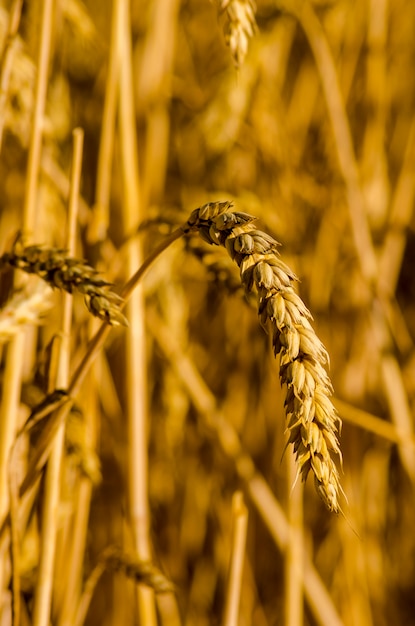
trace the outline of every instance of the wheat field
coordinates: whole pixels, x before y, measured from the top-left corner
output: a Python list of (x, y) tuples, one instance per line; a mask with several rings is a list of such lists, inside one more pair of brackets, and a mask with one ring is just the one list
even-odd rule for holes
[(0, 0), (0, 626), (364, 626), (415, 625), (415, 435), (415, 215), (415, 3), (402, 0)]

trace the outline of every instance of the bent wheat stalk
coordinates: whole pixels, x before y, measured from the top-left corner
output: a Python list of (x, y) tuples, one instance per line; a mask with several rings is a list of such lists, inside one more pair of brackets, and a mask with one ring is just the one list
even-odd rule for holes
[(174, 593), (174, 586), (152, 562), (140, 561), (134, 556), (123, 552), (115, 547), (110, 546), (102, 553), (101, 557), (86, 581), (81, 599), (77, 609), (75, 621), (75, 626), (80, 626), (84, 623), (94, 592), (101, 577), (106, 570), (110, 570), (122, 573), (136, 583), (142, 584), (153, 589), (157, 594)]
[(317, 491), (330, 511), (340, 512), (338, 497), (341, 490), (338, 471), (332, 457), (333, 453), (338, 455), (341, 462), (341, 453), (337, 435), (341, 421), (330, 399), (332, 386), (325, 367), (328, 362), (328, 353), (316, 335), (310, 323), (312, 316), (293, 288), (297, 276), (280, 260), (277, 250), (278, 243), (269, 235), (255, 227), (253, 216), (233, 210), (232, 203), (226, 201), (209, 203), (193, 211), (187, 223), (187, 231), (197, 231), (203, 240), (210, 244), (223, 246), (240, 268), (241, 280), (248, 294), (256, 290), (259, 316), (262, 326), (271, 335), (275, 356), (280, 355), (280, 381), (287, 386), (285, 405), (289, 438), (287, 444), (293, 443), (299, 473), (305, 482), (310, 470), (314, 475), (314, 480)]

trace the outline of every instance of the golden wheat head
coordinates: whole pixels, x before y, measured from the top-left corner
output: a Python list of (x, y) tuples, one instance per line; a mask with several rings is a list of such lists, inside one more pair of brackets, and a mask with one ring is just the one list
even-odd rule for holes
[(337, 454), (341, 460), (341, 452), (337, 436), (341, 421), (330, 399), (332, 387), (326, 368), (329, 355), (310, 324), (311, 314), (293, 288), (297, 277), (280, 259), (277, 249), (279, 245), (271, 236), (255, 227), (255, 217), (245, 213), (234, 211), (231, 202), (211, 202), (192, 212), (188, 222), (188, 229), (197, 231), (207, 243), (224, 246), (240, 269), (241, 280), (247, 293), (256, 290), (260, 322), (271, 336), (275, 356), (280, 355), (280, 381), (287, 386), (285, 405), (289, 437), (287, 445), (292, 442), (301, 477), (305, 480), (311, 470), (314, 475), (316, 489), (328, 508), (337, 513), (340, 509), (338, 498), (340, 489), (339, 474), (332, 455)]
[(36, 274), (52, 287), (60, 289), (72, 294), (75, 290), (83, 295), (88, 309), (92, 314), (114, 326), (128, 324), (120, 309), (122, 298), (109, 289), (110, 283), (97, 276), (96, 270), (80, 260), (68, 256), (67, 251), (56, 248), (47, 248), (34, 245), (23, 247), (18, 239), (11, 250), (0, 257), (0, 271), (6, 267), (13, 267), (30, 274)]

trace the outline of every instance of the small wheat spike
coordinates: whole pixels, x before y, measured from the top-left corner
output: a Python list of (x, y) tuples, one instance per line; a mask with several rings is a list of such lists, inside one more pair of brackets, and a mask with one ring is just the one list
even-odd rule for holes
[(18, 239), (15, 243), (11, 252), (3, 254), (0, 258), (0, 271), (7, 266), (19, 269), (27, 273), (36, 274), (52, 287), (61, 289), (72, 294), (75, 290), (84, 295), (88, 310), (94, 315), (114, 326), (121, 325), (128, 325), (126, 318), (121, 314), (120, 307), (123, 298), (108, 289), (110, 283), (97, 276), (97, 271), (82, 261), (68, 256), (67, 251), (55, 248), (45, 248), (35, 245), (23, 247)]
[(219, 0), (219, 10), (226, 14), (225, 34), (226, 44), (229, 46), (236, 68), (241, 66), (246, 56), (248, 49), (249, 39), (254, 35), (256, 28), (255, 12), (256, 6), (254, 0)]
[(299, 473), (304, 481), (312, 470), (316, 489), (330, 511), (337, 512), (341, 510), (338, 500), (340, 488), (338, 471), (331, 454), (338, 454), (341, 463), (341, 453), (337, 434), (341, 426), (341, 421), (330, 399), (332, 386), (325, 367), (328, 362), (328, 353), (310, 325), (311, 315), (293, 287), (297, 276), (280, 260), (277, 248), (279, 244), (271, 236), (255, 228), (254, 222), (256, 218), (245, 213), (234, 211), (231, 201), (209, 203), (193, 211), (187, 223), (188, 232), (196, 230), (207, 243), (223, 246), (240, 269), (241, 280), (247, 293), (256, 290), (259, 316), (262, 325), (271, 336), (275, 357), (279, 353), (280, 363), (279, 373), (281, 382), (287, 386), (285, 405), (289, 438), (287, 444), (293, 443)]

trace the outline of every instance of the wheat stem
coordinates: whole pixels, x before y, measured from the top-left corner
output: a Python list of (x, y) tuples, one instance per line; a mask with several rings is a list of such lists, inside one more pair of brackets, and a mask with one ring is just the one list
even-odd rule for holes
[[(8, 480), (8, 490), (3, 484), (2, 496), (2, 505), (5, 513), (9, 505), (10, 516), (12, 569), (12, 616), (13, 626), (18, 626), (20, 619), (20, 544), (18, 526), (18, 498), (15, 497), (17, 484), (16, 470), (10, 466), (8, 460), (12, 458), (12, 443), (15, 433), (17, 413), (20, 397), (20, 391), (21, 375), (23, 364), (25, 335), (21, 332), (12, 341), (9, 346), (3, 384), (5, 392), (3, 396), (1, 418), (2, 429), (5, 439), (2, 451), (4, 458), (4, 481)], [(3, 560), (2, 569), (6, 566)]]
[(347, 402), (340, 400), (337, 397), (334, 403), (337, 409), (342, 416), (344, 422), (350, 423), (375, 435), (393, 443), (402, 444), (413, 447), (415, 446), (415, 436), (408, 436), (408, 430), (391, 423), (368, 412), (351, 405)]
[(242, 492), (237, 491), (233, 496), (232, 503), (232, 529), (231, 552), (230, 564), (225, 605), (223, 626), (237, 626), (239, 622), (238, 618), (239, 614), (241, 596), (243, 569), (244, 559), (248, 522), (248, 512), (244, 502)]
[(105, 93), (105, 97), (97, 169), (97, 179), (95, 195), (95, 202), (92, 214), (92, 219), (88, 229), (88, 237), (91, 242), (101, 241), (105, 239), (109, 223), (109, 210), (112, 166), (116, 116), (120, 61), (120, 57), (117, 44), (117, 1), (113, 0), (111, 18), (111, 35)]
[(172, 71), (175, 55), (175, 47), (177, 20), (180, 4), (179, 0), (158, 0), (151, 6), (151, 16), (143, 52), (138, 85), (139, 101), (139, 108), (146, 107), (146, 142), (143, 157), (142, 195), (143, 207), (159, 202), (164, 190), (168, 162), (169, 148), (170, 121), (169, 117)]
[(83, 592), (77, 608), (73, 624), (76, 626), (82, 626), (86, 619), (89, 608), (94, 592), (99, 581), (106, 569), (106, 564), (105, 559), (100, 559), (88, 577), (84, 586)]
[(284, 597), (285, 617), (285, 626), (302, 626), (303, 622), (303, 535), (303, 484), (296, 482), (297, 470), (293, 457), (287, 455), (286, 461), (287, 473), (287, 517), (289, 525), (289, 529), (285, 554), (285, 593)]
[[(3, 378), (3, 389), (2, 400), (0, 406), (0, 511), (1, 519), (3, 519), (8, 509), (9, 498), (8, 497), (7, 482), (8, 470), (7, 465), (10, 449), (14, 439), (17, 428), (17, 408), (20, 398), (20, 390), (21, 380), (19, 374), (21, 371), (24, 355), (24, 342), (25, 338), (23, 333), (17, 333), (7, 348)], [(16, 419), (12, 418), (16, 413)]]
[[(129, 335), (126, 345), (126, 382), (129, 455), (129, 500), (130, 518), (137, 557), (144, 561), (151, 559), (150, 516), (148, 497), (147, 389), (146, 354), (144, 325), (145, 315), (143, 290), (139, 285), (131, 295), (126, 309), (130, 327)], [(124, 231), (127, 235), (136, 230), (143, 217), (143, 208), (141, 203), (137, 143), (135, 129), (135, 115), (133, 83), (131, 31), (129, 1), (119, 0), (117, 18), (118, 28), (118, 50), (120, 57), (120, 74), (118, 88), (118, 103), (120, 136), (121, 170), (123, 185), (123, 203), (122, 207)], [(137, 591), (139, 622), (151, 626), (155, 626), (157, 621), (153, 591), (138, 586)], [(129, 274), (142, 262), (142, 249), (138, 243), (131, 242), (127, 251), (127, 265)]]
[(14, 0), (10, 10), (8, 30), (5, 40), (5, 45), (1, 52), (0, 75), (0, 151), (1, 153), (4, 126), (6, 117), (5, 112), (8, 95), (8, 90), (17, 44), (17, 33), (21, 17), (21, 13), (23, 0)]
[[(71, 528), (72, 532), (67, 548), (68, 555), (66, 584), (63, 590), (62, 608), (59, 615), (58, 626), (70, 626), (74, 623), (76, 608), (79, 603), (83, 574), (83, 566), (88, 534), (88, 525), (93, 484), (89, 477), (81, 475), (78, 482), (76, 493), (74, 497), (75, 502)], [(92, 375), (87, 379), (88, 389), (84, 410), (84, 417), (89, 436), (88, 445), (94, 449), (96, 436), (95, 432), (97, 419), (97, 396), (98, 390)]]
[[(70, 191), (70, 182), (66, 174), (59, 165), (47, 151), (45, 150), (42, 155), (41, 163), (42, 173), (50, 184), (56, 189), (65, 202), (68, 200)], [(83, 226), (87, 225), (90, 218), (91, 210), (86, 201), (82, 196), (79, 197), (78, 218), (79, 224)]]
[(408, 228), (412, 218), (415, 192), (414, 161), (415, 163), (415, 117), (410, 126), (403, 162), (392, 200), (389, 222), (381, 252), (379, 262), (378, 282), (377, 289), (380, 295), (387, 298), (393, 298), (397, 285), (407, 241)]
[(32, 234), (35, 222), (38, 180), (42, 144), (43, 122), (48, 81), (48, 75), (52, 30), (52, 17), (54, 13), (55, 0), (44, 0), (43, 4), (39, 51), (37, 67), (37, 75), (35, 95), (35, 106), (33, 116), (33, 122), (31, 128), (31, 136), (28, 160), (28, 165), (24, 206), (23, 232), (26, 236)]
[[(45, 497), (42, 515), (42, 522), (41, 547), (38, 577), (35, 595), (34, 612), (33, 626), (48, 626), (50, 619), (50, 612), (54, 574), (54, 568), (55, 550), (58, 530), (60, 495), (60, 485), (61, 469), (64, 451), (65, 421), (61, 421), (54, 438), (53, 445), (46, 472)], [(83, 144), (83, 133), (80, 128), (73, 132), (74, 146), (69, 204), (66, 245), (70, 254), (75, 252), (77, 214), (81, 172)], [(63, 309), (61, 325), (61, 337), (56, 385), (60, 388), (67, 388), (69, 381), (70, 355), (70, 338), (72, 322), (72, 298), (67, 292), (63, 297)]]
[[(84, 554), (86, 529), (89, 515), (89, 500), (92, 487), (90, 478), (82, 477), (76, 495), (77, 500), (74, 510), (73, 528), (66, 545), (66, 552), (63, 551), (62, 561), (67, 559), (66, 570), (59, 583), (60, 588), (63, 588), (63, 595), (59, 617), (59, 626), (72, 624), (72, 616), (75, 610), (75, 604), (76, 590), (80, 585), (83, 555)], [(69, 203), (70, 213), (72, 208), (79, 213), (80, 187), (79, 182), (74, 175), (76, 171), (80, 174), (80, 165), (82, 142), (81, 130), (77, 128), (74, 132), (74, 156), (73, 179), (70, 186)], [(90, 420), (94, 408), (89, 406), (85, 412), (85, 420)], [(94, 396), (91, 392), (88, 396), (89, 404), (94, 405)], [(73, 228), (76, 226), (76, 221), (69, 218), (69, 226)], [(68, 244), (71, 240), (75, 244), (75, 232), (68, 237)], [(70, 252), (75, 253), (74, 246)]]
[(380, 374), (383, 386), (385, 397), (387, 401), (392, 421), (395, 426), (397, 431), (403, 435), (398, 448), (402, 464), (405, 469), (413, 484), (415, 484), (415, 460), (412, 447), (407, 445), (407, 443), (414, 440), (413, 411), (408, 396), (402, 376), (402, 372), (396, 357), (392, 354), (383, 353), (381, 357), (380, 364)]

